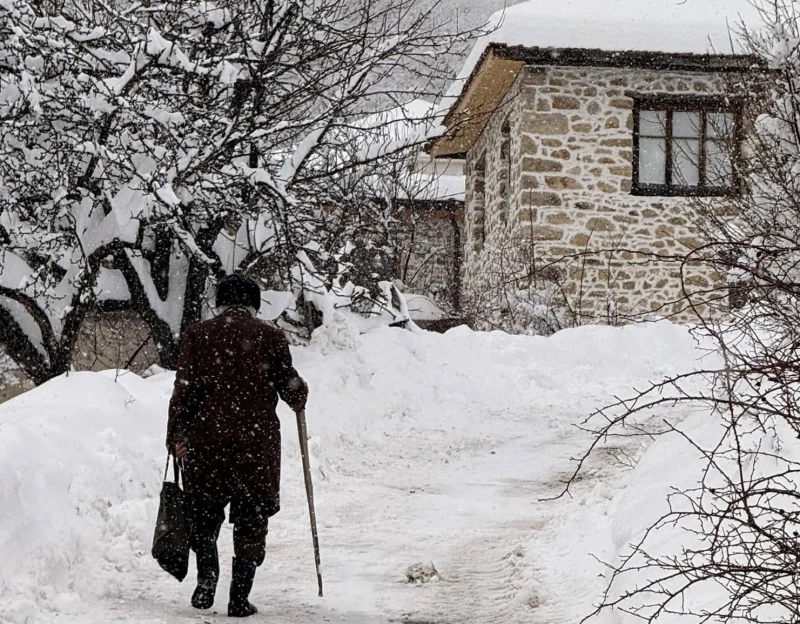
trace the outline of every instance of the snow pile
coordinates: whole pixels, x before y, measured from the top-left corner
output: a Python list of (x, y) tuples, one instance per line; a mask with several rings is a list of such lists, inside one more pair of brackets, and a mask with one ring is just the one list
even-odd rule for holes
[[(626, 490), (619, 495), (614, 505), (611, 532), (614, 556), (610, 563), (618, 565), (631, 554), (631, 544), (640, 542), (649, 528), (670, 511), (669, 497), (680, 491), (689, 491), (698, 487), (706, 463), (699, 450), (689, 443), (689, 438), (702, 447), (712, 447), (719, 442), (722, 432), (719, 422), (709, 418), (708, 413), (698, 413), (684, 421), (679, 428), (687, 435), (688, 439), (678, 434), (669, 434), (661, 438), (644, 454), (630, 477)], [(678, 555), (684, 547), (698, 547), (697, 537), (670, 523), (651, 533), (645, 545), (646, 551), (656, 557)], [(703, 584), (699, 594), (690, 590), (687, 594), (688, 601), (683, 605), (688, 609), (697, 609), (712, 604), (725, 594), (721, 587), (712, 592), (707, 584)], [(614, 594), (619, 596), (644, 585), (646, 579), (657, 578), (655, 572), (641, 571), (621, 577), (614, 585)], [(642, 620), (637, 616), (619, 611), (604, 614), (606, 621), (616, 624), (633, 624)], [(684, 618), (671, 614), (665, 614), (658, 620), (664, 624), (679, 624)], [(686, 510), (685, 503), (680, 498), (672, 498), (672, 510)]]
[[(163, 412), (133, 398), (124, 386), (101, 374), (77, 373), (48, 383), (0, 406), (0, 561), (0, 621), (33, 622), (41, 606), (59, 611), (79, 609), (87, 591), (95, 598), (112, 591), (117, 577), (129, 569), (129, 561), (142, 556), (152, 532), (151, 521), (160, 482), (157, 465), (164, 446), (157, 441), (163, 430)], [(147, 389), (159, 398), (156, 387)]]
[[(742, 466), (749, 477), (756, 479), (785, 475), (787, 470), (795, 471), (800, 457), (800, 442), (786, 422), (775, 422), (765, 429), (757, 428), (734, 439), (719, 416), (711, 417), (707, 410), (697, 410), (679, 424), (676, 431), (660, 437), (643, 455), (627, 481), (627, 488), (617, 495), (612, 510), (611, 536), (614, 555), (610, 562), (616, 566), (632, 555), (632, 544), (642, 544), (642, 549), (650, 556), (663, 561), (692, 549), (704, 551), (707, 547), (693, 531), (701, 529), (697, 518), (682, 518), (679, 523), (661, 520), (671, 513), (689, 513), (697, 508), (689, 504), (688, 495), (695, 500), (702, 481), (707, 491), (726, 487), (728, 483), (738, 483)], [(713, 579), (705, 582), (696, 581), (671, 607), (694, 613), (712, 612), (731, 599), (722, 584)], [(618, 577), (613, 586), (613, 595), (621, 596), (645, 586), (646, 582), (665, 577), (668, 572), (651, 569), (628, 572)], [(641, 617), (618, 609), (612, 613), (606, 613), (601, 621), (616, 624), (635, 624), (642, 621)], [(688, 617), (664, 611), (657, 619), (661, 624), (682, 624)], [(757, 621), (788, 621), (792, 617), (776, 606), (771, 618)], [(742, 445), (744, 459), (741, 466), (735, 461), (733, 451), (737, 444)], [(685, 583), (687, 579), (679, 578), (663, 582), (662, 587), (674, 587)], [(644, 557), (638, 554), (633, 556), (631, 566), (644, 563)], [(713, 466), (709, 466), (709, 457), (705, 453), (715, 453)], [(757, 458), (747, 452), (757, 449), (762, 455)], [(705, 511), (710, 509), (709, 496), (706, 491)], [(724, 536), (716, 536), (724, 544)], [(699, 563), (702, 559), (699, 555), (694, 560)]]
[[(327, 358), (309, 357), (310, 352), (300, 352), (300, 370), (311, 377), (312, 401), (325, 399), (326, 406), (311, 406), (331, 413), (318, 426), (322, 433), (334, 432), (355, 439), (362, 430), (385, 432), (391, 424), (403, 429), (418, 427), (427, 420), (426, 425), (452, 429), (455, 437), (467, 435), (470, 426), (482, 431), (485, 424), (480, 414), (508, 413), (534, 419), (543, 436), (548, 428), (556, 435), (572, 430), (575, 423), (573, 412), (566, 418), (561, 410), (573, 403), (569, 395), (580, 387), (582, 396), (602, 401), (629, 390), (643, 379), (662, 378), (683, 369), (698, 357), (695, 342), (685, 329), (664, 322), (651, 327), (633, 326), (623, 328), (589, 327), (566, 330), (548, 338), (509, 335), (502, 332), (474, 332), (462, 325), (441, 335), (425, 332), (418, 334), (387, 329), (361, 336), (359, 349), (334, 352), (320, 348)], [(477, 418), (474, 423), (464, 415), (465, 404)], [(550, 414), (540, 412), (542, 403), (554, 406)], [(392, 440), (385, 439), (379, 442), (390, 447)]]
[[(537, 609), (541, 599), (557, 602), (541, 585), (542, 561), (519, 548), (518, 534), (497, 528), (513, 520), (521, 536), (538, 534), (529, 523), (551, 513), (527, 479), (551, 479), (569, 469), (568, 457), (580, 449), (574, 424), (618, 394), (696, 366), (698, 350), (687, 330), (667, 323), (622, 328), (590, 327), (568, 330), (549, 338), (473, 332), (463, 326), (441, 335), (383, 328), (361, 335), (340, 316), (332, 326), (317, 331), (309, 347), (294, 350), (296, 365), (311, 387), (308, 417), (328, 594), (324, 617), (353, 622), (375, 622), (389, 614), (422, 608), (430, 596), (432, 608), (471, 609), (462, 595), (405, 592), (453, 592), (452, 583), (402, 584), (408, 565), (434, 560), (444, 579), (465, 579), (458, 557), (473, 563), (491, 535), (501, 541), (502, 569), (512, 586), (497, 599), (510, 600), (508, 609)], [(71, 374), (0, 406), (0, 623), (106, 622), (112, 619), (105, 610), (125, 599), (133, 621), (152, 621), (153, 612), (184, 609), (190, 587), (176, 585), (151, 559), (149, 551), (165, 457), (163, 441), (172, 375), (164, 372), (144, 379), (129, 373), (116, 377), (112, 372)], [(268, 562), (259, 574), (260, 599), (279, 609), (315, 595), (314, 584), (302, 479), (292, 415), (282, 406), (284, 458), (283, 509), (271, 524)], [(552, 568), (573, 576), (573, 581), (595, 589), (600, 570), (585, 551), (575, 552), (574, 534), (537, 546), (573, 552), (568, 569), (553, 562)], [(609, 495), (592, 497), (582, 511), (602, 518)], [(598, 533), (594, 538), (603, 553), (610, 538)], [(584, 521), (584, 530), (598, 532), (603, 525)], [(577, 614), (591, 603), (577, 602), (569, 607)], [(310, 621), (307, 613), (279, 621)]]

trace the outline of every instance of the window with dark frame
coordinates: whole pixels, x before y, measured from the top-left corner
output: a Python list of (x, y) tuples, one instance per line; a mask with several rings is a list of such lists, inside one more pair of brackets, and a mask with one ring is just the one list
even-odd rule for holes
[(634, 99), (634, 165), (632, 193), (636, 195), (667, 196), (723, 196), (737, 192), (738, 186), (734, 156), (739, 150), (739, 115), (736, 107), (728, 99), (712, 97), (680, 97), (661, 96)]

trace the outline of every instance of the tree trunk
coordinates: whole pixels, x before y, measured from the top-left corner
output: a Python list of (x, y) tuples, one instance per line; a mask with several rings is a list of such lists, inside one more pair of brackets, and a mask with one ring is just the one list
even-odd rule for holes
[(213, 272), (218, 277), (224, 276), (223, 270), (213, 250), (213, 246), (225, 223), (225, 217), (219, 217), (211, 221), (210, 225), (199, 232), (196, 238), (197, 245), (208, 257), (214, 259), (216, 264), (211, 266), (189, 253), (189, 265), (186, 290), (184, 298), (184, 308), (181, 326), (182, 333), (189, 325), (200, 321), (202, 317), (202, 311), (208, 278)]
[(4, 308), (0, 306), (0, 324), (3, 328), (3, 346), (10, 357), (36, 385), (43, 383), (51, 378), (49, 361), (31, 342), (29, 338), (19, 327), (9, 312)]

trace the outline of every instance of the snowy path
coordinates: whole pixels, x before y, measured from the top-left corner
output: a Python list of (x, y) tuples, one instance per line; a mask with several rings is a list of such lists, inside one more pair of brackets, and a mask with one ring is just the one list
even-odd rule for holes
[[(613, 396), (695, 362), (695, 344), (685, 331), (668, 324), (657, 328), (583, 328), (545, 339), (465, 332), (434, 336), (387, 330), (364, 338), (336, 334), (308, 349), (295, 351), (298, 367), (313, 388), (308, 413), (326, 596), (318, 600), (311, 542), (293, 415), (283, 410), (282, 511), (271, 520), (267, 559), (257, 575), (252, 598), (262, 611), (251, 622), (382, 624), (577, 624), (589, 611), (603, 585), (601, 560), (612, 557), (612, 505), (631, 472), (601, 453), (568, 497), (548, 502), (572, 467), (571, 460), (589, 441), (574, 425)], [(0, 470), (8, 477), (0, 485), (0, 542), (0, 624), (97, 624), (111, 622), (162, 624), (225, 621), (231, 549), (231, 525), (224, 525), (221, 541), (222, 578), (214, 610), (200, 614), (189, 607), (195, 572), (181, 585), (162, 572), (148, 554), (161, 476), (164, 417), (173, 379), (168, 374), (144, 380), (128, 373), (117, 380), (108, 375), (82, 374), (59, 380), (0, 407)], [(443, 578), (417, 586), (405, 583), (405, 569), (418, 562), (433, 562)]]
[[(500, 447), (495, 456), (482, 462), (482, 473), (495, 475), (492, 481), (481, 483), (473, 481), (464, 484), (463, 494), (490, 503), (471, 516), (463, 533), (444, 543), (442, 557), (437, 563), (446, 580), (439, 584), (418, 588), (423, 595), (422, 604), (413, 611), (409, 620), (442, 622), (575, 624), (587, 611), (602, 585), (601, 570), (589, 554), (603, 555), (602, 534), (610, 498), (611, 487), (603, 484), (613, 482), (619, 473), (608, 465), (592, 479), (579, 485), (571, 498), (543, 501), (556, 495), (569, 464), (568, 458), (586, 440), (579, 436), (569, 436), (544, 442), (522, 437)], [(597, 582), (587, 582), (593, 575)]]
[[(538, 499), (553, 495), (579, 443), (577, 435), (542, 441), (539, 427), (519, 428), (519, 419), (504, 419), (502, 414), (491, 415), (499, 432), (517, 428), (517, 435), (498, 435), (472, 440), (461, 449), (445, 452), (446, 457), (420, 467), (414, 448), (429, 448), (434, 438), (432, 430), (420, 431), (420, 439), (405, 439), (400, 449), (376, 467), (381, 481), (359, 478), (328, 488), (325, 482), (318, 483), (326, 599), (316, 599), (311, 551), (300, 488), (288, 490), (284, 504), (289, 509), (275, 518), (269, 539), (268, 560), (258, 574), (253, 599), (263, 613), (251, 621), (438, 624), (513, 622), (571, 624), (595, 597), (600, 584), (586, 584), (586, 574), (575, 575), (575, 565), (596, 566), (587, 551), (566, 553), (561, 550), (583, 526), (588, 548), (596, 547), (596, 534), (604, 520), (603, 507), (596, 504), (596, 490), (618, 474), (607, 468), (592, 485), (580, 485), (577, 498), (541, 503)], [(72, 618), (53, 614), (51, 622), (139, 622), (143, 624), (216, 621), (223, 618), (229, 571), (224, 569), (216, 608), (202, 615), (187, 606), (193, 578), (179, 585), (162, 573), (145, 556), (132, 573), (121, 574), (115, 594), (91, 611)], [(415, 562), (432, 560), (444, 579), (418, 587), (403, 583), (405, 568)], [(231, 527), (226, 524), (221, 541), (223, 562), (230, 559)], [(545, 594), (536, 586), (548, 586), (559, 594)], [(446, 444), (446, 432), (440, 432), (440, 443)], [(299, 475), (292, 475), (291, 482), (297, 485)], [(595, 504), (584, 505), (589, 497)]]

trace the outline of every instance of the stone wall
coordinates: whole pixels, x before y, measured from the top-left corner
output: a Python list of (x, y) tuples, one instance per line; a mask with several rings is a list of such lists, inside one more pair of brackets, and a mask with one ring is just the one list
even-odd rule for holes
[[(96, 371), (126, 367), (140, 374), (158, 361), (157, 352), (144, 322), (134, 313), (125, 310), (100, 312), (87, 315), (82, 326), (80, 335), (73, 356), (73, 365), (76, 371)], [(33, 383), (15, 366), (7, 356), (0, 352), (0, 404), (34, 387)]]
[[(556, 281), (564, 303), (580, 322), (617, 322), (640, 316), (665, 316), (680, 321), (697, 320), (685, 295), (690, 294), (699, 311), (707, 312), (706, 297), (699, 294), (718, 284), (723, 277), (699, 262), (685, 266), (682, 280), (679, 262), (653, 259), (653, 254), (681, 256), (702, 245), (693, 226), (695, 209), (687, 198), (639, 197), (631, 195), (633, 148), (633, 99), (625, 93), (704, 94), (725, 93), (725, 81), (718, 75), (626, 69), (526, 67), (467, 157), (467, 212), (465, 258), (465, 290), (467, 297), (477, 301), (511, 271), (535, 273), (545, 280)], [(503, 123), (509, 121), (511, 129), (510, 169), (503, 158)], [(485, 158), (485, 190), (480, 180)], [(511, 178), (508, 191), (504, 188), (506, 176)]]
[(408, 292), (429, 296), (447, 313), (456, 314), (460, 308), (461, 293), (463, 210), (461, 202), (445, 202), (441, 206), (429, 205), (411, 207), (399, 212), (394, 235), (394, 244), (397, 255), (397, 276), (405, 285)]
[(147, 326), (136, 313), (125, 310), (97, 312), (87, 315), (83, 323), (73, 358), (75, 370), (88, 370), (95, 371), (125, 367), (140, 374), (159, 360)]
[(0, 383), (0, 403), (2, 403), (16, 397), (33, 388), (34, 386), (30, 381), (21, 375), (17, 378)]
[(19, 395), (33, 387), (33, 385), (5, 353), (0, 348), (0, 404)]

